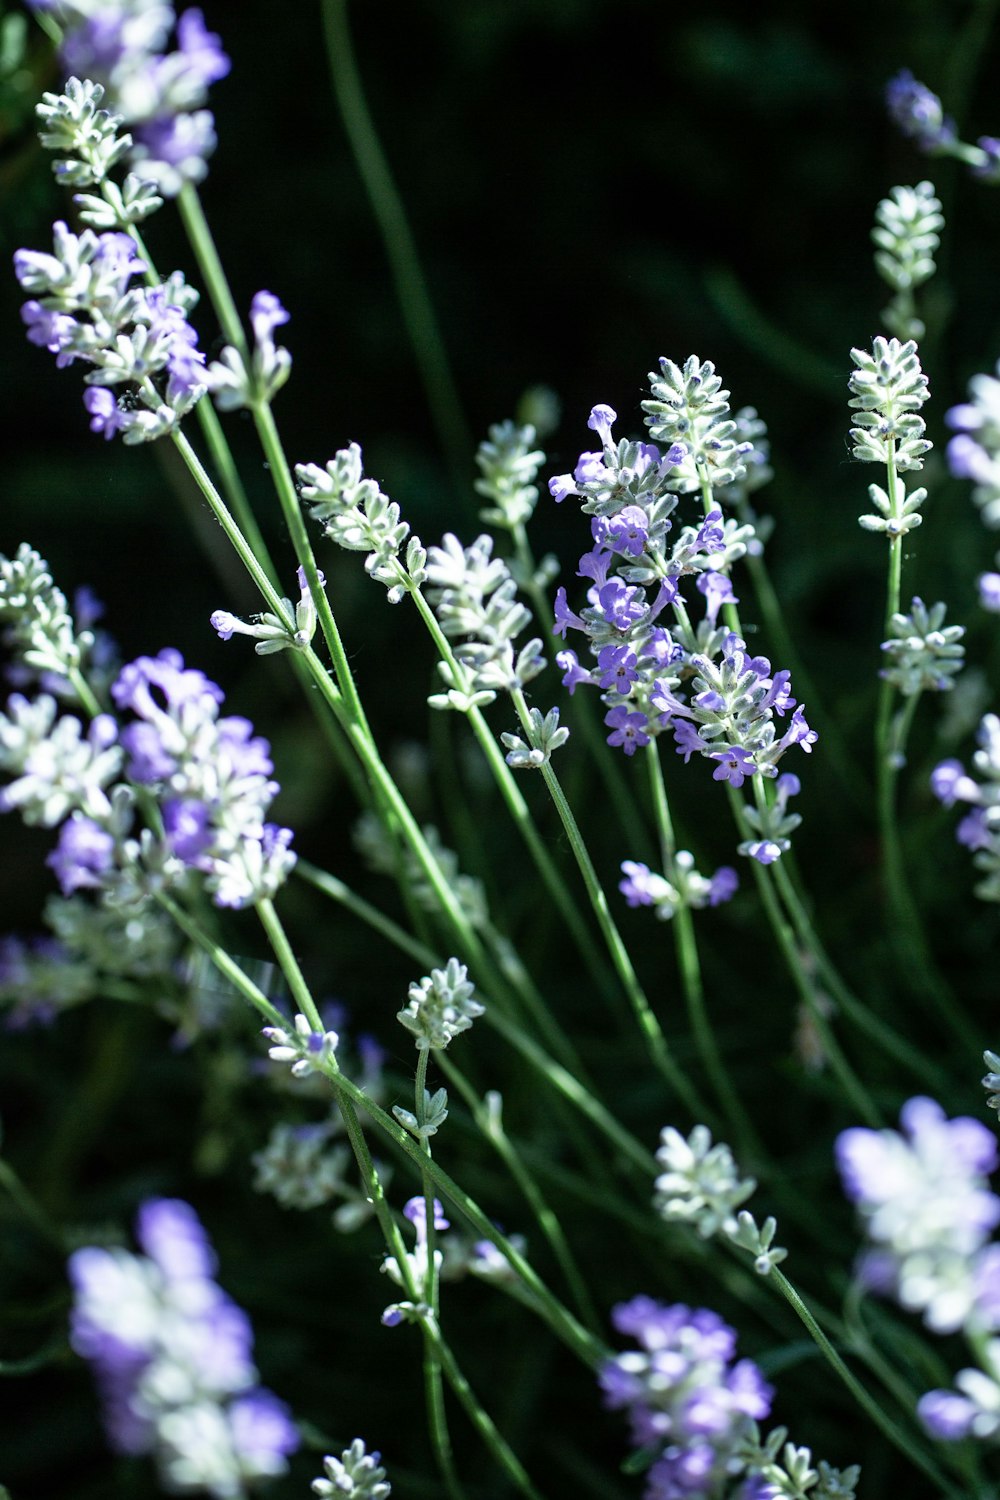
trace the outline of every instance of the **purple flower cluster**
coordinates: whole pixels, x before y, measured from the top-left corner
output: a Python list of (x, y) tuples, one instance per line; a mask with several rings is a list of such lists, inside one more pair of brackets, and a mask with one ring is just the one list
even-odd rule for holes
[(221, 1500), (241, 1496), (252, 1481), (285, 1472), (287, 1456), (298, 1448), (298, 1436), (286, 1405), (260, 1386), (252, 1358), (253, 1335), (247, 1316), (214, 1281), (217, 1260), (195, 1211), (183, 1201), (162, 1199), (148, 1201), (139, 1212), (136, 1232), (142, 1256), (117, 1248), (84, 1247), (71, 1256), (68, 1270), (75, 1294), (70, 1333), (75, 1351), (92, 1363), (101, 1393), (109, 1442), (120, 1453), (154, 1455), (165, 1485), (173, 1491), (204, 1490)]
[(126, 773), (133, 781), (155, 788), (161, 806), (167, 848), (185, 865), (203, 872), (217, 905), (239, 907), (274, 892), (296, 860), (289, 847), (293, 833), (264, 819), (278, 786), (270, 777), (273, 770), (268, 742), (254, 735), (250, 721), (238, 716), (219, 717), (218, 710), (224, 696), (220, 688), (197, 670), (186, 668), (179, 653), (167, 648), (154, 658), (141, 657), (124, 668), (111, 690), (118, 709), (134, 713), (137, 721), (121, 731), (120, 742), (129, 757)]
[[(721, 472), (731, 485), (738, 482), (753, 444), (732, 441), (738, 424), (721, 418), (728, 410), (710, 366), (689, 361), (683, 372), (663, 361), (670, 379), (652, 385), (671, 402), (644, 402), (657, 432), (685, 431), (690, 442), (674, 441), (665, 453), (653, 444), (612, 440), (613, 410), (595, 406), (588, 424), (602, 438), (602, 451), (583, 453), (573, 474), (551, 479), (549, 489), (558, 502), (574, 494), (590, 517), (594, 547), (581, 558), (577, 575), (588, 580), (587, 603), (576, 613), (570, 609), (565, 588), (558, 591), (555, 604), (555, 632), (565, 637), (570, 628), (586, 636), (593, 665), (586, 667), (572, 649), (557, 654), (570, 694), (581, 684), (597, 687), (607, 708), (608, 742), (631, 756), (668, 727), (685, 762), (694, 752), (714, 763), (713, 777), (739, 788), (750, 777), (777, 778), (779, 761), (794, 744), (809, 752), (817, 737), (791, 692), (788, 671), (774, 671), (766, 657), (751, 655), (739, 633), (720, 622), (721, 611), (738, 603), (728, 571), (755, 541), (752, 525), (727, 518), (711, 498), (712, 465), (717, 448), (727, 459)], [(741, 852), (777, 858), (788, 846), (785, 835), (798, 819), (785, 819), (783, 802), (799, 788), (792, 777), (784, 791), (781, 811)], [(705, 513), (700, 522), (674, 530), (673, 517), (681, 494), (698, 483), (701, 476)], [(690, 578), (703, 601), (703, 617), (695, 627), (681, 587)], [(710, 393), (709, 418), (699, 414), (698, 382)], [(698, 439), (698, 422), (714, 424)]]
[(934, 794), (947, 808), (959, 802), (968, 804), (972, 809), (960, 821), (956, 830), (956, 840), (973, 852), (973, 863), (986, 874), (975, 888), (977, 895), (986, 900), (1000, 901), (1000, 718), (992, 713), (983, 717), (977, 733), (978, 748), (973, 757), (973, 767), (979, 779), (967, 773), (961, 762), (951, 759), (939, 763), (932, 774), (931, 787)]
[[(264, 820), (278, 785), (273, 780), (269, 746), (243, 717), (219, 717), (223, 691), (200, 672), (186, 668), (178, 652), (167, 648), (154, 658), (140, 657), (122, 670), (110, 689), (118, 709), (136, 716), (123, 730), (111, 714), (100, 714), (85, 731), (75, 716), (59, 713), (56, 701), (46, 694), (33, 701), (13, 694), (0, 718), (0, 766), (14, 776), (0, 794), (0, 810), (19, 808), (28, 822), (61, 827), (57, 846), (49, 859), (65, 896), (92, 889), (115, 906), (144, 903), (150, 892), (182, 884), (188, 871), (199, 871), (217, 906), (242, 907), (274, 894), (295, 862), (289, 830)], [(137, 785), (147, 788), (158, 806), (158, 827), (136, 832)]]
[(969, 400), (953, 407), (946, 414), (946, 420), (956, 435), (949, 441), (946, 452), (950, 471), (955, 477), (973, 482), (973, 501), (981, 508), (984, 523), (993, 530), (1000, 525), (1000, 379), (995, 375), (977, 374), (970, 379), (968, 387)]
[[(14, 256), (15, 273), (22, 287), (32, 295), (20, 310), (29, 341), (54, 353), (59, 367), (79, 361), (94, 368), (86, 376), (84, 402), (94, 431), (109, 439), (121, 432), (126, 443), (150, 441), (170, 432), (206, 389), (203, 353), (197, 347), (197, 335), (187, 318), (198, 298), (178, 272), (157, 288), (133, 287), (132, 280), (147, 270), (130, 235), (86, 229), (77, 236), (61, 220), (54, 225), (53, 253), (20, 249)], [(116, 400), (114, 388), (124, 391)]]
[(662, 1304), (644, 1295), (614, 1308), (613, 1321), (618, 1331), (636, 1339), (640, 1349), (622, 1353), (602, 1366), (600, 1381), (608, 1407), (627, 1410), (635, 1447), (654, 1458), (647, 1475), (646, 1500), (714, 1500), (744, 1469), (737, 1450), (753, 1424), (769, 1415), (773, 1392), (752, 1360), (735, 1360), (736, 1332), (709, 1310)]
[(207, 159), (216, 147), (213, 115), (204, 107), (209, 86), (227, 75), (230, 65), (217, 36), (207, 31), (201, 10), (186, 10), (178, 17), (171, 3), (161, 0), (27, 0), (34, 10), (51, 11), (64, 29), (60, 58), (67, 73), (101, 84), (106, 92), (106, 107), (122, 114), (134, 139), (129, 159), (133, 170), (167, 196), (177, 195), (185, 181), (198, 182), (205, 176)]
[(681, 849), (675, 855), (670, 879), (651, 871), (648, 866), (640, 862), (624, 861), (621, 866), (623, 878), (618, 887), (630, 907), (651, 906), (660, 920), (670, 920), (680, 907), (699, 908), (717, 906), (731, 899), (740, 884), (736, 873), (729, 865), (718, 868), (710, 879), (700, 875), (694, 867), (693, 855)]
[(940, 1106), (929, 1098), (913, 1097), (901, 1112), (901, 1131), (852, 1128), (837, 1137), (836, 1156), (846, 1195), (858, 1206), (870, 1243), (858, 1270), (865, 1285), (894, 1297), (906, 1308), (921, 1312), (927, 1326), (942, 1334), (964, 1328), (1000, 1330), (1000, 1247), (989, 1240), (1000, 1219), (1000, 1199), (991, 1191), (986, 1177), (998, 1166), (996, 1135), (977, 1119), (964, 1117), (948, 1120)]

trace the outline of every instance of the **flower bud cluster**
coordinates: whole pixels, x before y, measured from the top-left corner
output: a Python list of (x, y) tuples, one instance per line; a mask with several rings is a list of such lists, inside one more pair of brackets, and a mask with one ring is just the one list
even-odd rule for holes
[(292, 1030), (274, 1026), (264, 1027), (262, 1033), (270, 1044), (268, 1054), (272, 1061), (291, 1064), (290, 1072), (294, 1078), (302, 1078), (314, 1072), (325, 1072), (334, 1060), (339, 1042), (339, 1034), (331, 1029), (324, 1032), (314, 1030), (309, 1019), (299, 1012), (294, 1018)]
[(358, 1437), (341, 1454), (339, 1459), (331, 1456), (324, 1456), (323, 1463), (326, 1477), (313, 1480), (310, 1488), (315, 1494), (328, 1500), (387, 1500), (392, 1488), (386, 1477), (386, 1470), (380, 1464), (380, 1452), (367, 1453), (363, 1441)]
[(443, 970), (437, 969), (409, 986), (407, 1006), (396, 1015), (401, 1024), (415, 1036), (418, 1050), (446, 1048), (454, 1037), (471, 1027), (473, 1021), (484, 1013), (484, 1006), (474, 998), (475, 987), (468, 979), (466, 966), (452, 956)]
[(947, 691), (954, 687), (954, 678), (964, 664), (964, 648), (961, 643), (966, 628), (957, 625), (945, 626), (946, 605), (940, 602), (928, 609), (919, 597), (914, 597), (909, 614), (894, 614), (890, 621), (891, 639), (881, 644), (890, 664), (879, 673), (905, 696), (912, 697), (924, 691)]
[[(207, 30), (201, 10), (190, 9), (177, 16), (169, 0), (138, 4), (125, 0), (27, 0), (34, 10), (53, 12), (64, 32), (59, 54), (67, 73), (103, 87), (109, 108), (123, 118), (131, 134), (127, 146), (128, 161), (137, 178), (154, 185), (165, 196), (177, 196), (185, 182), (198, 182), (206, 175), (208, 159), (216, 144), (213, 116), (205, 107), (209, 86), (227, 75), (230, 65), (217, 36)], [(171, 36), (176, 35), (176, 47), (170, 49)]]
[(412, 588), (419, 588), (425, 577), (426, 554), (417, 537), (411, 537), (407, 546), (405, 568), (397, 556), (409, 533), (409, 525), (400, 519), (400, 507), (383, 494), (375, 480), (363, 477), (361, 448), (355, 443), (337, 453), (323, 470), (316, 465), (295, 465), (302, 497), (310, 506), (314, 518), (325, 524), (325, 534), (345, 550), (368, 552), (364, 566), (369, 575), (387, 586), (389, 602), (398, 603)]
[(202, 1225), (188, 1203), (164, 1199), (148, 1201), (139, 1212), (137, 1235), (143, 1254), (91, 1246), (75, 1251), (68, 1264), (75, 1297), (71, 1324), (73, 1349), (92, 1363), (102, 1397), (109, 1441), (120, 1454), (153, 1454), (165, 1489), (177, 1492), (205, 1492), (219, 1500), (230, 1500), (256, 1481), (284, 1473), (299, 1440), (286, 1405), (259, 1384), (252, 1358), (252, 1331), (246, 1315), (213, 1280), (217, 1262)]
[(545, 457), (544, 453), (534, 447), (537, 435), (534, 426), (519, 426), (509, 420), (489, 427), (488, 439), (480, 443), (476, 456), (476, 463), (481, 476), (474, 484), (475, 491), (487, 499), (491, 504), (479, 514), (484, 523), (510, 531), (526, 525), (534, 512), (539, 493), (535, 480)]
[(729, 866), (720, 867), (709, 880), (695, 869), (694, 856), (687, 850), (678, 850), (673, 859), (669, 876), (652, 873), (644, 863), (625, 861), (621, 864), (623, 878), (618, 887), (630, 907), (651, 906), (659, 920), (668, 921), (682, 908), (697, 909), (716, 906), (732, 898), (739, 884), (736, 872)]
[(927, 379), (921, 369), (916, 346), (912, 338), (904, 342), (877, 336), (870, 352), (854, 348), (850, 354), (857, 368), (849, 378), (850, 408), (858, 413), (850, 435), (854, 443), (853, 456), (857, 461), (887, 464), (892, 453), (897, 471), (922, 469), (924, 456), (933, 445), (924, 437), (925, 423), (917, 413), (929, 396)]
[(944, 225), (941, 205), (930, 182), (922, 181), (914, 187), (897, 186), (878, 205), (872, 238), (876, 246), (875, 267), (895, 295), (881, 316), (885, 327), (897, 338), (918, 340), (924, 336), (925, 326), (914, 310), (913, 291), (932, 277), (936, 269), (933, 255), (940, 242), (939, 231)]
[(270, 403), (289, 377), (291, 370), (291, 355), (287, 349), (274, 345), (274, 328), (290, 321), (290, 315), (274, 294), (262, 290), (253, 297), (250, 314), (255, 344), (249, 371), (240, 352), (228, 344), (206, 372), (206, 383), (219, 410), (228, 411)]
[(77, 631), (64, 594), (54, 584), (46, 562), (25, 542), (12, 558), (0, 554), (0, 622), (8, 642), (25, 665), (40, 673), (50, 673), (60, 679), (80, 667), (84, 655), (93, 644), (94, 636), (88, 631)]
[(729, 396), (710, 361), (702, 362), (692, 354), (680, 368), (670, 359), (660, 358), (660, 373), (651, 372), (649, 376), (652, 399), (642, 403), (651, 436), (658, 442), (683, 445), (686, 450), (670, 480), (674, 488), (682, 492), (701, 489), (704, 484), (721, 487), (739, 482), (745, 475), (745, 460), (751, 450), (750, 442), (737, 442), (737, 423), (730, 418)]
[[(129, 234), (114, 232), (73, 234), (62, 221), (55, 223), (53, 254), (20, 249), (14, 256), (15, 273), (23, 289), (32, 295), (20, 310), (29, 341), (54, 353), (59, 368), (78, 360), (94, 368), (85, 378), (84, 404), (91, 416), (91, 429), (109, 439), (120, 432), (128, 445), (153, 440), (175, 429), (181, 417), (200, 399), (205, 389), (204, 355), (197, 349), (197, 335), (187, 319), (199, 297), (178, 272), (154, 289), (131, 285), (133, 278), (147, 270)], [(117, 400), (112, 391), (121, 387), (123, 393)]]
[(434, 708), (454, 708), (460, 711), (490, 703), (498, 692), (519, 692), (545, 668), (541, 639), (532, 638), (515, 653), (514, 639), (531, 623), (530, 610), (517, 599), (517, 585), (504, 559), (493, 556), (493, 538), (485, 532), (465, 549), (452, 533), (444, 535), (441, 546), (428, 548), (426, 575), (429, 586), (427, 593), (446, 637), (459, 643), (455, 649), (456, 658), (467, 671), (467, 680), (457, 680), (449, 664), (441, 662), (438, 669), (448, 688), (444, 694), (433, 695), (429, 701)]
[(776, 1220), (769, 1216), (760, 1226), (751, 1212), (739, 1207), (757, 1188), (754, 1179), (741, 1179), (730, 1148), (722, 1142), (713, 1145), (709, 1128), (698, 1124), (687, 1139), (671, 1126), (663, 1129), (656, 1161), (665, 1169), (655, 1182), (654, 1207), (667, 1222), (678, 1221), (692, 1225), (703, 1239), (721, 1235), (753, 1257), (755, 1273), (765, 1277), (787, 1257), (787, 1250), (773, 1243), (777, 1230)]
[(979, 777), (967, 774), (961, 762), (950, 758), (938, 764), (931, 776), (931, 788), (935, 796), (948, 808), (958, 802), (968, 804), (972, 809), (959, 823), (956, 830), (957, 841), (973, 852), (973, 865), (985, 872), (985, 878), (976, 885), (975, 892), (983, 900), (1000, 901), (1000, 718), (988, 713), (981, 720), (977, 735), (979, 747), (973, 755), (973, 770)]

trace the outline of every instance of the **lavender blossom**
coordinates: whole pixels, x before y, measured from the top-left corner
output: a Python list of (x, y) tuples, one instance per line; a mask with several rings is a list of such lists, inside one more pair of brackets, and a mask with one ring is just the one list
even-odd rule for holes
[(904, 1307), (921, 1313), (927, 1326), (937, 1332), (1000, 1327), (1000, 1303), (994, 1290), (998, 1268), (989, 1235), (1000, 1221), (1000, 1199), (990, 1189), (986, 1177), (998, 1164), (996, 1136), (979, 1121), (964, 1117), (948, 1121), (939, 1105), (919, 1096), (905, 1104), (901, 1116), (902, 1132), (856, 1128), (841, 1133), (836, 1144), (837, 1161), (847, 1196), (858, 1206), (871, 1245), (859, 1264), (859, 1274), (865, 1283), (895, 1296)]
[(326, 1478), (316, 1478), (311, 1485), (313, 1492), (320, 1497), (332, 1497), (336, 1500), (386, 1500), (391, 1491), (391, 1484), (386, 1481), (386, 1470), (380, 1465), (381, 1454), (376, 1451), (368, 1453), (362, 1440), (357, 1437), (338, 1459), (327, 1455), (323, 1460)]
[(956, 140), (956, 126), (950, 118), (945, 117), (941, 100), (923, 84), (907, 69), (902, 69), (888, 84), (886, 90), (886, 104), (890, 118), (905, 136), (913, 140), (920, 150), (932, 155), (939, 154)]
[[(126, 444), (152, 441), (174, 430), (185, 413), (198, 401), (205, 391), (204, 355), (197, 349), (197, 335), (187, 318), (199, 297), (178, 272), (153, 289), (130, 285), (146, 269), (129, 235), (116, 232), (73, 234), (62, 221), (55, 223), (53, 253), (18, 250), (14, 257), (15, 275), (24, 289), (33, 295), (21, 310), (30, 341), (55, 352), (59, 366), (78, 360), (94, 368), (84, 377), (88, 388), (84, 398), (93, 430), (109, 438), (120, 431)], [(126, 388), (119, 400), (112, 393), (116, 387)]]
[(446, 1048), (455, 1037), (472, 1026), (473, 1021), (484, 1013), (484, 1006), (474, 998), (475, 987), (468, 979), (466, 967), (455, 958), (450, 958), (445, 968), (432, 970), (431, 974), (410, 985), (407, 1006), (397, 1014), (397, 1020), (416, 1037), (417, 1050)]
[(983, 900), (1000, 901), (1000, 718), (988, 713), (981, 719), (977, 735), (978, 747), (973, 756), (974, 775), (967, 774), (961, 762), (949, 759), (938, 764), (931, 777), (931, 788), (935, 796), (948, 808), (958, 802), (970, 804), (971, 809), (956, 827), (956, 839), (973, 852), (973, 864), (985, 874), (974, 888), (977, 895)]
[(143, 1254), (91, 1247), (75, 1251), (68, 1265), (75, 1296), (71, 1326), (73, 1349), (92, 1363), (103, 1400), (108, 1441), (119, 1452), (154, 1455), (165, 1485), (179, 1491), (202, 1489), (221, 1500), (235, 1500), (253, 1480), (285, 1472), (287, 1456), (298, 1447), (298, 1437), (285, 1406), (269, 1392), (257, 1387), (249, 1320), (214, 1281), (217, 1260), (196, 1214), (184, 1201), (159, 1199), (147, 1202), (139, 1212), (137, 1235)]
[(996, 375), (976, 374), (968, 384), (969, 400), (953, 407), (946, 414), (946, 422), (957, 434), (948, 443), (946, 453), (949, 469), (955, 477), (973, 481), (973, 500), (981, 511), (984, 524), (991, 529), (1000, 528), (1000, 380)]
[(738, 1450), (756, 1422), (768, 1416), (773, 1392), (752, 1360), (735, 1360), (736, 1334), (713, 1312), (703, 1309), (693, 1310), (682, 1304), (667, 1306), (643, 1295), (614, 1308), (613, 1319), (617, 1331), (635, 1338), (640, 1347), (609, 1360), (599, 1372), (607, 1406), (628, 1412), (634, 1447), (657, 1455), (647, 1475), (646, 1500), (698, 1500), (721, 1493), (723, 1484), (746, 1471)]
[(219, 410), (226, 411), (270, 403), (289, 377), (291, 370), (291, 355), (287, 349), (274, 345), (274, 329), (290, 320), (290, 316), (274, 294), (260, 290), (252, 300), (250, 315), (255, 343), (249, 371), (241, 352), (228, 344), (222, 351), (219, 359), (211, 364), (206, 374), (206, 383)]
[(618, 885), (629, 907), (652, 906), (659, 920), (670, 920), (680, 908), (699, 909), (716, 906), (732, 898), (738, 888), (739, 881), (735, 871), (729, 866), (719, 867), (711, 878), (704, 877), (695, 869), (693, 856), (689, 851), (679, 850), (674, 857), (669, 878), (652, 872), (645, 864), (632, 861), (622, 861), (621, 868), (624, 878)]
[[(166, 196), (175, 197), (185, 182), (198, 182), (206, 175), (207, 161), (216, 144), (212, 115), (204, 106), (210, 86), (227, 75), (230, 65), (217, 36), (206, 30), (202, 11), (193, 8), (178, 15), (167, 0), (136, 5), (128, 0), (28, 0), (33, 9), (52, 11), (64, 30), (60, 56), (67, 73), (103, 86), (108, 108), (120, 114), (130, 131), (128, 160), (136, 173)], [(172, 34), (177, 44), (169, 49)]]

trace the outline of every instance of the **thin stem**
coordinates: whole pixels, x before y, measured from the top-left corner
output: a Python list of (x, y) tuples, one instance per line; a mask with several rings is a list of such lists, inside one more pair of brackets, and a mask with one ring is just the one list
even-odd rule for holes
[[(611, 915), (607, 900), (579, 828), (551, 764), (541, 767), (541, 774), (567, 836), (614, 967), (624, 989), (653, 1063), (695, 1118), (705, 1118), (705, 1104), (671, 1055), (665, 1036), (638, 979), (621, 936)], [(517, 688), (511, 695), (523, 727), (530, 733), (530, 717), (523, 693)]]
[(345, 0), (323, 0), (323, 14), (331, 80), (352, 151), (382, 237), (384, 249), (429, 406), (457, 493), (469, 497), (472, 444), (416, 247), (401, 198), (381, 146), (365, 97), (353, 49)]
[[(599, 971), (604, 966), (598, 950), (580, 914), (579, 907), (542, 842), (532, 815), (500, 748), (481, 711), (473, 706), (467, 717), (510, 815), (526, 845), (547, 888), (589, 966)], [(411, 588), (410, 596), (441, 657), (445, 661), (459, 686), (470, 687), (468, 673), (457, 659), (430, 606), (419, 589)]]
[(601, 1324), (558, 1218), (551, 1208), (503, 1126), (501, 1096), (492, 1091), (482, 1100), (460, 1070), (443, 1050), (438, 1057), (439, 1066), (462, 1096), (478, 1128), (494, 1148), (520, 1188), (554, 1254), (584, 1322), (596, 1333)]
[[(697, 1049), (721, 1110), (732, 1131), (759, 1160), (764, 1156), (763, 1148), (752, 1122), (734, 1090), (716, 1043), (714, 1031), (708, 1016), (692, 911), (683, 898), (672, 919), (676, 954), (689, 1018)], [(664, 872), (667, 878), (672, 878), (676, 845), (656, 739), (651, 739), (645, 752), (654, 816), (659, 835)]]
[(868, 1416), (893, 1445), (957, 1500), (961, 1498), (933, 1461), (914, 1445), (912, 1436), (903, 1431), (882, 1409), (845, 1363), (818, 1323), (794, 1285), (779, 1269), (773, 1268), (769, 1274), (780, 1291), (807, 1329), (828, 1362)]

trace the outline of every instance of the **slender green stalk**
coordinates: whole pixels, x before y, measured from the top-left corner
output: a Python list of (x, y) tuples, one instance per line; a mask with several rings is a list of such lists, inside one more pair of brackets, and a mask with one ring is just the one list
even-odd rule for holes
[(454, 1062), (442, 1051), (438, 1058), (439, 1065), (451, 1084), (458, 1089), (479, 1129), (494, 1148), (520, 1188), (556, 1258), (584, 1323), (596, 1333), (601, 1325), (583, 1278), (558, 1219), (504, 1128), (502, 1120), (500, 1096), (492, 1091), (482, 1100)]
[[(804, 1003), (823, 1045), (824, 1052), (845, 1093), (867, 1124), (877, 1127), (882, 1123), (880, 1115), (863, 1084), (847, 1061), (817, 1000), (813, 982), (805, 970), (793, 931), (781, 908), (773, 883), (776, 878), (774, 865), (764, 867), (754, 860), (750, 860), (754, 877), (769, 921), (791, 977)], [(731, 805), (742, 839), (750, 838), (752, 832), (745, 820), (742, 802), (737, 791), (727, 782)], [(753, 780), (759, 796), (764, 793), (757, 776)]]
[[(691, 909), (683, 900), (675, 911), (672, 921), (678, 966), (695, 1044), (723, 1115), (738, 1139), (742, 1139), (748, 1150), (759, 1158), (764, 1153), (751, 1121), (734, 1090), (719, 1052), (706, 1008), (703, 983)], [(665, 874), (673, 869), (676, 845), (656, 739), (650, 740), (645, 752), (651, 797), (660, 843), (661, 858)]]
[[(579, 907), (550, 856), (539, 834), (532, 815), (500, 748), (481, 711), (474, 706), (466, 716), (513, 822), (529, 850), (543, 881), (588, 965), (599, 972), (605, 967), (589, 930), (580, 915)], [(458, 685), (469, 688), (468, 673), (457, 659), (430, 606), (419, 589), (410, 588), (410, 596), (442, 659), (446, 662)]]
[(368, 108), (354, 54), (345, 0), (323, 0), (323, 15), (329, 65), (334, 91), (357, 166), (377, 221), (400, 306), (441, 446), (449, 465), (456, 491), (463, 499), (471, 498), (470, 472), (473, 447), (410, 225)]
[[(590, 902), (608, 949), (615, 970), (624, 989), (653, 1063), (695, 1118), (704, 1118), (708, 1111), (698, 1092), (691, 1084), (670, 1053), (666, 1038), (643, 990), (609, 909), (607, 899), (574, 816), (551, 764), (541, 766), (541, 774), (561, 821), (585, 884)], [(523, 692), (515, 689), (511, 695), (525, 733), (530, 733), (530, 718)]]
[(0, 1157), (0, 1190), (4, 1191), (22, 1215), (38, 1232), (44, 1239), (53, 1245), (62, 1253), (66, 1248), (65, 1236), (21, 1181), (18, 1175), (6, 1160)]
[(248, 347), (244, 329), (196, 187), (191, 182), (185, 182), (176, 200), (180, 216), (196, 259), (201, 277), (217, 315), (226, 340), (239, 352), (246, 362)]
[(818, 1323), (807, 1305), (791, 1281), (779, 1269), (775, 1268), (769, 1273), (774, 1283), (805, 1326), (828, 1362), (868, 1416), (893, 1445), (956, 1500), (963, 1500), (935, 1463), (914, 1444), (912, 1435), (901, 1429), (883, 1410), (846, 1364)]
[[(421, 1321), (425, 1327), (424, 1348), (424, 1373), (425, 1399), (431, 1443), (447, 1490), (453, 1500), (461, 1500), (464, 1493), (457, 1476), (442, 1389), (442, 1368), (439, 1345), (427, 1332), (426, 1325), (432, 1318), (436, 1326), (440, 1315), (440, 1283), (436, 1258), (437, 1250), (436, 1208), (433, 1182), (426, 1170), (423, 1175), (424, 1215), (427, 1259), (423, 1289), (423, 1301), (429, 1311)], [(414, 1090), (415, 1094), (414, 1113), (419, 1127), (426, 1123), (425, 1096), (429, 1049), (418, 1049)], [(428, 1160), (432, 1155), (430, 1140), (422, 1136), (421, 1145)]]

